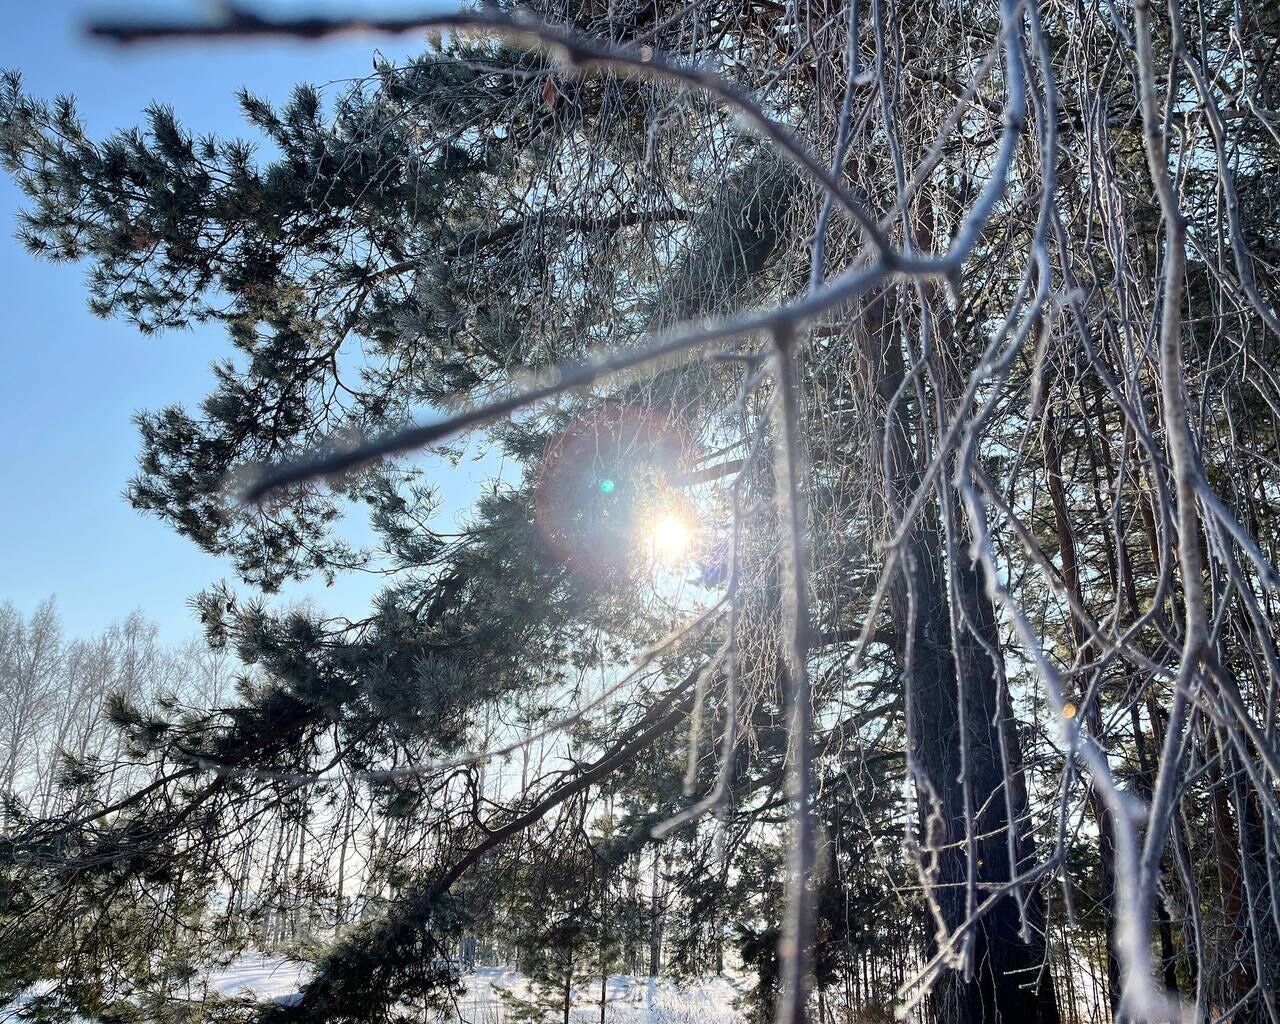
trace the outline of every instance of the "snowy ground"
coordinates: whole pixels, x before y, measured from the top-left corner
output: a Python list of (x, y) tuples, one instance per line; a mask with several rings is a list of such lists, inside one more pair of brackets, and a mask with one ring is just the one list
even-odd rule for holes
[[(606, 1024), (741, 1024), (732, 1004), (741, 993), (741, 986), (728, 978), (713, 978), (686, 985), (651, 978), (619, 975), (608, 978), (605, 1013)], [(287, 1003), (296, 997), (309, 972), (305, 966), (277, 957), (246, 955), (208, 977), (209, 990), (228, 996), (244, 996)], [(509, 1014), (500, 994), (504, 990), (520, 998), (530, 995), (526, 979), (516, 971), (497, 967), (483, 967), (464, 977), (466, 991), (457, 1001), (461, 1024), (504, 1024)], [(591, 1024), (600, 1020), (600, 990), (598, 982), (575, 991), (571, 1014), (572, 1024)], [(41, 983), (7, 1006), (0, 1005), (0, 1024), (4, 1024), (35, 993), (49, 988)], [(195, 990), (190, 996), (200, 998)]]
[[(739, 1019), (733, 1009), (733, 1002), (740, 992), (727, 978), (706, 979), (698, 983), (680, 986), (669, 981), (618, 974), (609, 978), (606, 993), (606, 1020), (626, 1024), (734, 1024)], [(472, 1024), (490, 1024), (503, 1019), (503, 1005), (497, 990), (504, 989), (518, 996), (527, 996), (528, 988), (523, 977), (515, 971), (493, 967), (480, 969), (465, 978), (468, 991), (459, 1001), (461, 1019)], [(571, 1019), (585, 1023), (599, 1020), (599, 982), (575, 991)]]
[(280, 958), (249, 954), (239, 958), (222, 970), (212, 973), (209, 977), (210, 990), (226, 995), (250, 996), (256, 999), (286, 1001), (296, 995), (309, 974), (306, 966)]
[[(608, 978), (605, 1021), (617, 1024), (738, 1024), (733, 1004), (742, 989), (726, 977), (680, 986), (665, 980), (619, 975)], [(288, 1000), (306, 979), (306, 968), (277, 958), (245, 956), (210, 977), (210, 988), (227, 995), (251, 995), (260, 999)], [(458, 1001), (460, 1019), (467, 1024), (502, 1024), (507, 1012), (499, 993), (503, 989), (523, 998), (530, 992), (524, 977), (515, 971), (496, 967), (483, 967), (464, 977), (467, 991)], [(599, 983), (575, 992), (571, 1018), (582, 1024), (599, 1020)]]

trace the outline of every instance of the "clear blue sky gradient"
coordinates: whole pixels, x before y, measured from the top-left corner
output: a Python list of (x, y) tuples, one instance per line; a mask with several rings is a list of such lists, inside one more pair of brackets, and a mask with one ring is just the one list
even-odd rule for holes
[[(73, 635), (92, 633), (138, 608), (158, 623), (164, 640), (176, 642), (198, 630), (185, 600), (208, 584), (232, 576), (230, 566), (129, 507), (120, 494), (134, 472), (138, 442), (131, 415), (175, 401), (193, 405), (207, 393), (211, 379), (208, 366), (229, 348), (216, 326), (146, 338), (125, 322), (98, 320), (87, 311), (83, 267), (36, 262), (13, 239), (14, 217), (23, 199), (10, 179), (0, 176), (0, 461), (0, 597), (28, 610), (48, 594), (56, 594), (66, 628)], [(233, 92), (242, 85), (271, 99), (283, 99), (298, 80), (324, 84), (368, 73), (375, 49), (393, 58), (416, 48), (411, 38), (349, 38), (323, 44), (268, 42), (203, 43), (121, 50), (86, 40), (81, 29), (89, 14), (170, 12), (198, 18), (208, 10), (195, 0), (138, 0), (126, 8), (72, 0), (6, 4), (4, 33), (0, 37), (0, 67), (19, 68), (34, 95), (74, 94), (93, 137), (139, 123), (142, 111), (152, 99), (171, 104), (189, 130), (253, 137), (239, 115)], [(359, 573), (326, 588), (319, 582), (286, 588), (283, 600), (310, 599), (328, 613), (359, 616), (381, 582)], [(448, 528), (485, 476), (485, 466), (465, 463), (455, 470), (436, 460), (445, 503), (441, 526)], [(408, 8), (409, 3), (324, 0), (288, 4), (277, 1), (270, 10), (380, 11)]]

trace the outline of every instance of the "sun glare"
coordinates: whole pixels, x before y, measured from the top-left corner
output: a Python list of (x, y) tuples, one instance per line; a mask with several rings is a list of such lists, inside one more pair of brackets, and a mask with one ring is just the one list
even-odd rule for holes
[(692, 533), (687, 523), (680, 517), (672, 513), (666, 513), (653, 524), (651, 531), (651, 541), (655, 557), (658, 561), (668, 564), (674, 563), (683, 557), (691, 548)]

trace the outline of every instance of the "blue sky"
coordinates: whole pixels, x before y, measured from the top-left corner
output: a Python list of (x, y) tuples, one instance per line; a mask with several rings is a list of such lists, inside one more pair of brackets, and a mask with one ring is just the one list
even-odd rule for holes
[[(211, 582), (232, 576), (228, 565), (202, 552), (159, 522), (135, 513), (120, 496), (133, 471), (137, 442), (131, 414), (176, 400), (193, 405), (208, 391), (210, 362), (228, 349), (216, 327), (143, 338), (128, 323), (98, 320), (86, 310), (83, 267), (35, 262), (13, 239), (14, 217), (22, 198), (10, 180), (0, 173), (0, 299), (5, 313), (0, 324), (0, 597), (28, 610), (49, 594), (56, 594), (65, 625), (72, 635), (94, 632), (138, 607), (159, 624), (164, 639), (178, 641), (197, 631), (185, 600)], [(94, 137), (138, 122), (142, 109), (153, 99), (171, 104), (191, 131), (247, 135), (232, 94), (243, 85), (268, 98), (283, 99), (296, 81), (326, 83), (367, 73), (375, 49), (391, 57), (409, 52), (414, 44), (407, 38), (347, 38), (329, 43), (227, 42), (120, 50), (84, 39), (81, 26), (90, 14), (167, 12), (200, 17), (208, 10), (195, 0), (137, 0), (126, 7), (73, 0), (8, 5), (0, 41), (0, 67), (17, 67), (36, 95), (73, 94)], [(318, 583), (289, 588), (285, 599), (311, 598), (328, 612), (358, 615), (379, 585), (374, 577), (356, 575), (327, 588)], [(449, 515), (454, 517), (483, 477), (481, 468), (465, 464), (442, 481)], [(312, 0), (306, 10), (389, 10), (407, 3)], [(276, 1), (273, 10), (302, 6)]]

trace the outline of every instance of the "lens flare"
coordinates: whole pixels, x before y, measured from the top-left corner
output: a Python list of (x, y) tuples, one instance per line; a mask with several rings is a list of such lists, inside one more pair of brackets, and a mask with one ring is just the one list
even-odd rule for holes
[(668, 564), (678, 561), (688, 553), (692, 542), (692, 532), (688, 524), (680, 517), (672, 512), (660, 517), (653, 525), (651, 531), (651, 541), (656, 559)]
[(608, 404), (569, 422), (559, 434), (550, 439), (538, 469), (534, 492), (534, 510), (538, 528), (551, 554), (581, 576), (614, 583), (631, 580), (654, 568), (677, 569), (694, 560), (701, 534), (683, 485), (684, 476), (698, 461), (698, 449), (677, 427), (650, 409)]

